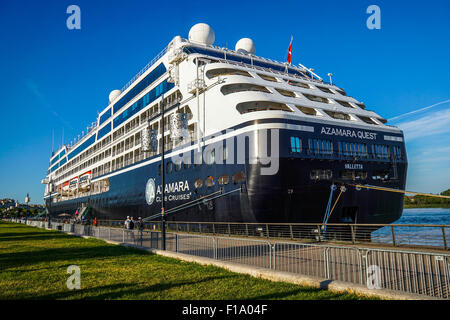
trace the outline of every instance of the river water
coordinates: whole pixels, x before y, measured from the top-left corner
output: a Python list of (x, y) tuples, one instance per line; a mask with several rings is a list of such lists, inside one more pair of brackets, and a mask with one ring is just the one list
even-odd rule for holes
[[(438, 208), (416, 208), (412, 209), (404, 209), (402, 217), (392, 224), (413, 224), (436, 225), (449, 225), (445, 230), (448, 246), (450, 243), (450, 209)], [(395, 235), (397, 243), (415, 245), (424, 245), (443, 246), (444, 244), (442, 227), (395, 227)], [(372, 234), (373, 241), (380, 242), (392, 242), (392, 227), (385, 227), (378, 230)]]

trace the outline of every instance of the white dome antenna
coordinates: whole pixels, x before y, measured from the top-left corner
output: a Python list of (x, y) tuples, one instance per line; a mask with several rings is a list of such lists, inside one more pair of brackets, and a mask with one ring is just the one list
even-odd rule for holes
[(213, 30), (208, 24), (202, 23), (198, 23), (191, 28), (189, 32), (189, 41), (206, 45), (211, 45), (214, 43), (215, 39), (215, 34)]
[(236, 51), (244, 53), (246, 53), (254, 55), (255, 53), (255, 48), (256, 50), (255, 44), (253, 40), (249, 38), (242, 38), (236, 43), (235, 50)]
[(109, 103), (111, 103), (119, 97), (122, 92), (121, 91), (121, 90), (116, 89), (118, 90), (113, 90), (109, 95)]

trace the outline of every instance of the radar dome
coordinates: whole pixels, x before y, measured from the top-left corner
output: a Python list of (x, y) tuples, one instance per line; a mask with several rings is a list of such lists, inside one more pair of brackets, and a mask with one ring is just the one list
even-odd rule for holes
[(253, 55), (255, 54), (255, 50), (256, 48), (254, 43), (252, 39), (248, 38), (242, 38), (236, 43), (235, 50), (239, 52), (248, 53), (252, 54)]
[(208, 25), (204, 23), (198, 23), (191, 28), (189, 32), (189, 41), (190, 41), (207, 45), (211, 45), (214, 43), (215, 39), (215, 34), (212, 28)]
[(121, 92), (120, 90), (113, 90), (109, 95), (109, 103), (111, 103), (120, 96)]

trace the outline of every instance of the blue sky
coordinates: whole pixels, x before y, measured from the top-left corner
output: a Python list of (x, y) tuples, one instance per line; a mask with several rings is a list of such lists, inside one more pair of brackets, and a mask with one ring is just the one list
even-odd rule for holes
[[(199, 22), (209, 23), (215, 31), (216, 40), (215, 44), (232, 48), (241, 37), (250, 37), (255, 41), (257, 55), (285, 61), (291, 34), (293, 38), (293, 63), (301, 63), (314, 69), (324, 79), (329, 71), (334, 74), (333, 81), (366, 105), (405, 130), (409, 163), (407, 188), (411, 190), (437, 193), (450, 187), (450, 19), (450, 1), (363, 1), (228, 1), (224, 2), (202, 1), (150, 1), (136, 0), (120, 1), (102, 0), (46, 1), (2, 0), (0, 4), (0, 35), (3, 43), (0, 52), (1, 123), (0, 174), (0, 197), (11, 197), (22, 201), (28, 191), (34, 203), (41, 203), (44, 187), (40, 183), (46, 172), (52, 145), (52, 129), (55, 135), (55, 147), (61, 144), (63, 129), (66, 144), (82, 132), (107, 104), (110, 90), (120, 88), (165, 47), (176, 34), (186, 38), (191, 26)], [(67, 6), (75, 4), (81, 8), (81, 30), (70, 30), (66, 28)], [(381, 8), (381, 30), (368, 30), (366, 8), (374, 3)], [(445, 101), (438, 105), (418, 112), (408, 113)]]

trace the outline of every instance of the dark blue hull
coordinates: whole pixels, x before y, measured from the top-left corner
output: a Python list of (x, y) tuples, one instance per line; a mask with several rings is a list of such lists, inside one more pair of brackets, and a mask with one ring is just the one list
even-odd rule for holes
[[(382, 159), (377, 158), (373, 155), (359, 156), (345, 154), (339, 151), (337, 142), (362, 142), (359, 137), (346, 136), (332, 137), (318, 134), (324, 125), (314, 124), (314, 132), (302, 132), (286, 129), (279, 129), (280, 160), (278, 172), (273, 175), (260, 175), (261, 164), (249, 164), (247, 155), (245, 164), (206, 164), (183, 166), (178, 172), (175, 168), (165, 176), (168, 189), (166, 196), (166, 210), (188, 203), (195, 204), (168, 215), (167, 220), (188, 221), (248, 222), (322, 222), (330, 195), (330, 187), (333, 183), (338, 186), (345, 185), (346, 189), (337, 203), (329, 222), (377, 223), (382, 224), (394, 222), (400, 218), (403, 208), (403, 194), (363, 189), (359, 190), (350, 185), (354, 183), (376, 185), (403, 190), (406, 182), (407, 161), (404, 144), (385, 140), (383, 133), (378, 132), (375, 139), (366, 143), (382, 143), (388, 146), (400, 146), (403, 157), (395, 160), (392, 156)], [(105, 175), (109, 180), (109, 191), (76, 199), (57, 202), (53, 202), (51, 198), (46, 199), (46, 205), (51, 215), (57, 216), (62, 213), (73, 213), (83, 204), (92, 207), (92, 215), (100, 219), (124, 219), (127, 215), (144, 218), (160, 212), (161, 194), (157, 192), (150, 205), (146, 199), (146, 186), (149, 179), (153, 178), (157, 187), (161, 182), (161, 177), (158, 173), (159, 157), (153, 157), (117, 170), (118, 175), (113, 172)], [(333, 144), (333, 154), (321, 153), (307, 147), (307, 140), (320, 137), (330, 139)], [(305, 145), (300, 152), (293, 152), (290, 143), (291, 136), (300, 136)], [(367, 176), (363, 176), (355, 181), (342, 174), (354, 170), (366, 172)], [(329, 173), (327, 177), (319, 179), (311, 177), (315, 169)], [(195, 203), (195, 199), (217, 193), (214, 199)], [(389, 179), (374, 179), (378, 172), (389, 173)], [(229, 184), (220, 184), (219, 177), (229, 176)], [(207, 177), (214, 177), (214, 183), (207, 187), (205, 181)], [(238, 173), (243, 173), (243, 180), (235, 182), (233, 178)], [(203, 187), (196, 188), (194, 184), (197, 179), (202, 179)], [(303, 123), (296, 121), (295, 124), (312, 126), (312, 123)], [(339, 187), (333, 198), (334, 203), (339, 192)], [(223, 196), (217, 192), (221, 191), (228, 194)], [(360, 129), (366, 132), (376, 132), (370, 130)], [(93, 181), (103, 178), (98, 176)]]

